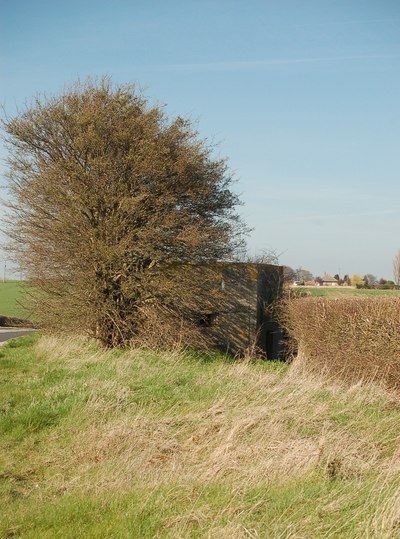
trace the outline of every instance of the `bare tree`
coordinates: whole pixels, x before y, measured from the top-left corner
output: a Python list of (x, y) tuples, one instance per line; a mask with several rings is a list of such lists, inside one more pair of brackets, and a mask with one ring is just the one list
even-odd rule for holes
[(168, 119), (160, 107), (152, 106), (130, 86), (113, 86), (107, 78), (98, 83), (90, 81), (73, 85), (61, 95), (49, 99), (37, 97), (31, 106), (17, 116), (4, 122), (9, 154), (9, 234), (13, 241), (13, 252), (34, 290), (31, 300), (37, 316), (49, 326), (82, 331), (98, 338), (104, 346), (123, 346), (136, 338), (152, 317), (179, 320), (190, 317), (191, 301), (197, 284), (187, 270), (177, 279), (169, 269), (174, 265), (230, 257), (241, 241), (244, 228), (235, 211), (239, 199), (230, 191), (231, 179), (225, 160), (213, 158), (214, 148), (198, 138), (189, 121), (181, 118)]
[(399, 286), (400, 284), (400, 248), (395, 255), (394, 259), (393, 260), (393, 271), (394, 281), (397, 286)]
[(366, 285), (371, 286), (375, 285), (378, 281), (375, 275), (371, 274), (366, 274), (363, 278), (364, 281)]

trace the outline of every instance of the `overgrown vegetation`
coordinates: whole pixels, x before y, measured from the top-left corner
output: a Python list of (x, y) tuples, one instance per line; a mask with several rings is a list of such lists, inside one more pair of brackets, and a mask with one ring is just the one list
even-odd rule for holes
[(373, 385), (342, 387), (305, 374), (296, 363), (289, 366), (266, 362), (232, 362), (221, 356), (208, 356), (193, 351), (159, 354), (143, 349), (128, 351), (102, 351), (93, 342), (34, 335), (0, 347), (0, 499), (1, 511), (0, 536), (26, 539), (127, 538), (257, 538), (391, 539), (399, 537), (400, 507), (399, 441), (400, 433), (400, 404), (397, 396)]
[(153, 106), (131, 86), (114, 86), (105, 78), (99, 82), (77, 83), (58, 96), (51, 98), (36, 98), (31, 106), (4, 123), (9, 151), (9, 234), (13, 242), (11, 247), (31, 286), (31, 305), (36, 319), (46, 326), (83, 332), (97, 339), (106, 347), (123, 346), (155, 336), (166, 326), (169, 339), (185, 336), (193, 343), (193, 301), (204, 283), (183, 272), (170, 271), (172, 265), (231, 257), (242, 240), (243, 226), (235, 210), (238, 200), (230, 189), (232, 178), (224, 159), (213, 158), (214, 148), (200, 139), (189, 121), (180, 117), (168, 119), (160, 106)]
[(375, 297), (330, 299), (306, 297), (287, 301), (285, 305), (285, 316), (290, 335), (294, 338), (298, 346), (299, 360), (307, 371), (323, 372), (325, 376), (345, 380), (354, 383), (360, 380), (374, 380), (396, 389), (400, 389), (400, 337), (399, 333), (400, 297)]

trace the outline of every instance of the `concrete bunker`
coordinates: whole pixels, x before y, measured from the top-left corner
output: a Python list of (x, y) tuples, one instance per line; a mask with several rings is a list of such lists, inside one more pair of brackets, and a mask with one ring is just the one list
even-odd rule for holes
[(237, 355), (243, 354), (246, 349), (253, 346), (268, 359), (277, 360), (285, 359), (284, 333), (275, 313), (274, 304), (281, 296), (283, 283), (283, 268), (279, 266), (255, 263), (225, 262), (201, 263), (190, 266), (193, 273), (193, 278), (201, 279), (203, 274), (208, 274), (204, 287), (204, 291), (196, 300), (198, 312), (198, 324), (211, 339), (215, 347), (224, 351)]

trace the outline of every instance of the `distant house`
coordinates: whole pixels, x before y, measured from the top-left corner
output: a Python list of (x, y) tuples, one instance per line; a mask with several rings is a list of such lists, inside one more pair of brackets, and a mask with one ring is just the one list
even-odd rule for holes
[(317, 282), (314, 280), (309, 280), (304, 282), (304, 286), (311, 287), (317, 286)]
[(335, 286), (339, 286), (339, 281), (328, 274), (325, 274), (324, 276), (318, 279), (318, 282), (320, 286), (331, 287)]

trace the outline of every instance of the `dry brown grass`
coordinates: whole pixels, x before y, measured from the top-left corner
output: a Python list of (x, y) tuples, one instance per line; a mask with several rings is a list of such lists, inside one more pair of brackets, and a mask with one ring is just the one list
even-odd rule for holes
[[(292, 372), (283, 379), (275, 373), (255, 372), (252, 364), (242, 362), (228, 368), (223, 363), (214, 375), (222, 382), (226, 382), (225, 394), (205, 408), (181, 415), (175, 407), (161, 417), (157, 412), (148, 414), (141, 410), (133, 416), (125, 415), (130, 391), (118, 380), (97, 381), (91, 390), (85, 413), (100, 418), (101, 424), (91, 420), (84, 431), (77, 431), (69, 458), (63, 461), (66, 469), (75, 471), (89, 467), (94, 463), (105, 471), (103, 479), (97, 483), (97, 489), (110, 488), (125, 489), (138, 480), (149, 486), (178, 477), (183, 482), (197, 480), (202, 482), (229, 477), (237, 481), (248, 483), (302, 475), (312, 468), (319, 467), (323, 473), (338, 474), (348, 477), (361, 474), (375, 465), (380, 456), (379, 448), (367, 437), (362, 438), (348, 426), (333, 425), (323, 419), (332, 404), (328, 401), (321, 401), (310, 409), (310, 403), (325, 384), (318, 378), (293, 376)], [(362, 405), (382, 398), (383, 392), (371, 386), (368, 398), (363, 387), (354, 387), (347, 393), (337, 393), (337, 398), (342, 407)], [(129, 358), (145, 362), (141, 351), (132, 351)], [(166, 353), (163, 360), (173, 367), (174, 357)], [(386, 399), (397, 404), (397, 400), (384, 393)], [(110, 413), (114, 416), (105, 422), (101, 419)], [(314, 436), (303, 436), (306, 431), (314, 432)], [(112, 474), (106, 472), (109, 466), (115, 469)], [(86, 487), (91, 490), (93, 486), (90, 480)], [(181, 361), (178, 353), (174, 360)], [(127, 372), (130, 362), (125, 362)], [(118, 370), (123, 374), (122, 364)]]
[(353, 383), (359, 381), (375, 381), (400, 390), (400, 298), (366, 298), (343, 298), (334, 300), (323, 298), (304, 298), (288, 301), (285, 307), (287, 311), (287, 323), (291, 336), (297, 341), (299, 350), (298, 360), (307, 370), (324, 373), (326, 377), (333, 377)]
[[(110, 501), (140, 493), (139, 502), (123, 511), (137, 511), (139, 518), (157, 519), (157, 534), (143, 528), (129, 537), (208, 538), (330, 539), (347, 538), (394, 539), (399, 519), (400, 405), (397, 395), (375, 385), (356, 384), (346, 388), (304, 371), (295, 362), (288, 370), (277, 365), (246, 361), (232, 363), (222, 360), (202, 362), (183, 352), (157, 354), (142, 349), (121, 353), (99, 351), (85, 340), (73, 341), (50, 336), (40, 338), (35, 347), (35, 354), (46, 373), (64, 371), (66, 376), (44, 390), (43, 399), (52, 401), (60, 395), (73, 395), (77, 405), (60, 426), (48, 431), (38, 444), (25, 443), (17, 449), (15, 459), (28, 455), (29, 468), (36, 472), (26, 493), (25, 507), (35, 503), (35, 510), (20, 509), (27, 521), (53, 503), (71, 499), (101, 500), (104, 513)], [(107, 537), (91, 530), (84, 537)], [(114, 537), (128, 537), (122, 532)]]

